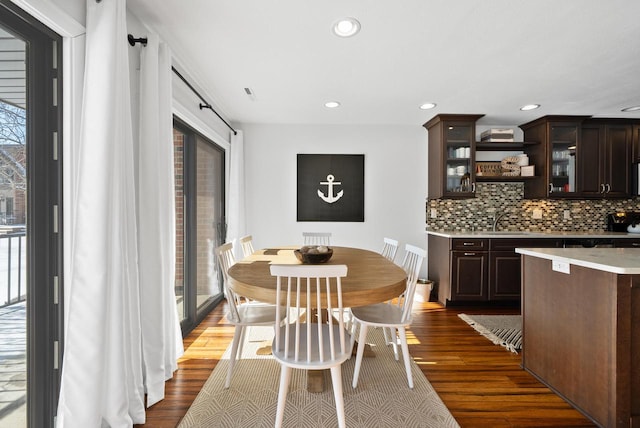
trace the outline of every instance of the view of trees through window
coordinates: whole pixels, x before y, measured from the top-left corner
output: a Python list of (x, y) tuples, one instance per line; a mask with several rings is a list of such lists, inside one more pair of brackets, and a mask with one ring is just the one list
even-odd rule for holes
[(25, 150), (26, 134), (26, 110), (20, 107), (0, 101), (0, 224), (25, 224), (26, 178), (26, 154)]

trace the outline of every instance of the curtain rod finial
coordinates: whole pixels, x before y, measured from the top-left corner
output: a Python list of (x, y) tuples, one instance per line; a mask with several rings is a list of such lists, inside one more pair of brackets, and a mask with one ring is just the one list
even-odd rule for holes
[(132, 34), (128, 34), (127, 39), (128, 39), (128, 43), (132, 46), (135, 46), (136, 43), (140, 43), (145, 46), (146, 46), (148, 39), (146, 38), (135, 38)]

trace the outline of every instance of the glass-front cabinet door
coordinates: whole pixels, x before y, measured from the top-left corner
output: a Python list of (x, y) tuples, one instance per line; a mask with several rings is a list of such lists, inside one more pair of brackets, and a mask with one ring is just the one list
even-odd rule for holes
[(476, 128), (476, 121), (484, 115), (442, 114), (435, 116), (423, 125), (428, 131), (428, 199), (445, 198), (465, 198), (474, 197), (475, 185), (474, 181)]
[(549, 128), (550, 144), (550, 148), (549, 153), (551, 158), (549, 161), (550, 168), (549, 169), (550, 180), (549, 189), (550, 195), (559, 195), (576, 192), (576, 156), (578, 144), (579, 132), (580, 127), (576, 124), (563, 124), (551, 123)]
[(461, 123), (447, 123), (444, 130), (445, 138), (446, 155), (445, 168), (446, 178), (445, 193), (465, 193), (472, 192), (472, 174), (474, 170), (472, 153), (474, 153), (475, 131), (475, 127), (469, 124)]

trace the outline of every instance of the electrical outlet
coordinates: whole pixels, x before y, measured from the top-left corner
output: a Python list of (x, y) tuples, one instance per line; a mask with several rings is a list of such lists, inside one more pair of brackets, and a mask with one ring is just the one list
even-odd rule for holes
[(542, 219), (543, 214), (541, 209), (533, 209), (533, 213), (532, 218), (535, 219)]
[(430, 213), (430, 217), (433, 219), (437, 218), (437, 212), (436, 208), (431, 208)]
[(571, 215), (570, 210), (564, 210), (563, 214), (563, 218), (566, 220), (567, 220), (571, 219)]

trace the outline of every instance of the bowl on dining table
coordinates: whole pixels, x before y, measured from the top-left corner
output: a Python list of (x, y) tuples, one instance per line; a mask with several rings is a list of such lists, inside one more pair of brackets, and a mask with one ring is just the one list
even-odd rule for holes
[(299, 261), (300, 261), (304, 264), (318, 264), (325, 263), (330, 260), (333, 254), (333, 250), (329, 247), (325, 246), (304, 246), (299, 249), (294, 250), (294, 253)]

